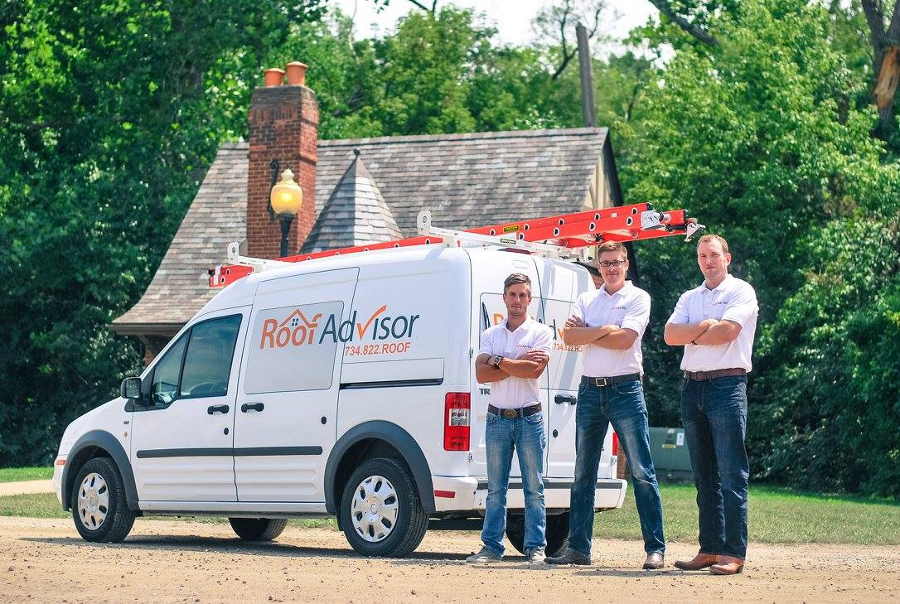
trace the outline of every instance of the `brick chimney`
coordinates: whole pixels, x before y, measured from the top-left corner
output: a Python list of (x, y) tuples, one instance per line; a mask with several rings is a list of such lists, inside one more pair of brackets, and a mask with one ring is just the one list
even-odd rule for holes
[(267, 69), (265, 76), (265, 86), (254, 89), (249, 112), (249, 147), (246, 254), (253, 257), (274, 258), (279, 256), (281, 233), (280, 221), (269, 210), (269, 198), (273, 175), (273, 166), (276, 161), (278, 177), (284, 169), (291, 169), (303, 192), (303, 204), (298, 215), (291, 224), (288, 250), (291, 255), (298, 250), (311, 230), (315, 219), (315, 175), (317, 160), (317, 130), (319, 117), (318, 106), (314, 93), (304, 85), (306, 65), (294, 62), (287, 65), (288, 83), (282, 84), (284, 73), (281, 69)]

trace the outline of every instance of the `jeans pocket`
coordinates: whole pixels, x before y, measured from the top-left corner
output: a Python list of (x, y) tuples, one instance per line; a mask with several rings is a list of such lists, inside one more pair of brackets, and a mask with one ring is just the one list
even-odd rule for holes
[(530, 424), (534, 425), (538, 425), (543, 423), (543, 412), (538, 412), (528, 416), (524, 416), (525, 421)]
[(485, 422), (487, 425), (491, 425), (495, 423), (499, 420), (499, 416), (493, 413), (487, 412)]

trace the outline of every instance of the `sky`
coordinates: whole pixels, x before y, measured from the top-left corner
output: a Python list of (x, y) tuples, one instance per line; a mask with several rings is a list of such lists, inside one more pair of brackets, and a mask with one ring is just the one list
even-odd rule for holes
[[(438, 8), (450, 4), (483, 11), (498, 30), (498, 38), (503, 43), (524, 45), (532, 41), (535, 36), (530, 23), (541, 7), (549, 3), (545, 0), (439, 0)], [(355, 23), (356, 34), (361, 37), (384, 34), (393, 28), (399, 18), (412, 10), (421, 11), (407, 0), (391, 0), (389, 6), (379, 14), (375, 10), (372, 0), (333, 0), (346, 14), (356, 14)], [(622, 39), (633, 27), (643, 24), (649, 16), (658, 13), (648, 0), (608, 0), (610, 18), (617, 13), (619, 18), (600, 28), (616, 38)]]

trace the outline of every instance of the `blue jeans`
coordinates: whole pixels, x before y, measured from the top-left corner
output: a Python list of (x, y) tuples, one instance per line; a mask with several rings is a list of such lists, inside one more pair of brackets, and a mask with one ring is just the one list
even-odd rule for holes
[(504, 548), (502, 541), (506, 527), (506, 509), (509, 478), (513, 452), (517, 451), (524, 490), (525, 510), (525, 522), (524, 547), (527, 552), (537, 547), (545, 547), (545, 529), (546, 523), (544, 501), (543, 472), (543, 462), (545, 446), (545, 436), (542, 413), (509, 419), (488, 412), (486, 420), (486, 455), (488, 482), (488, 491), (485, 517), (481, 536), (483, 544), (492, 551), (502, 555)]
[(637, 380), (601, 387), (583, 378), (579, 388), (576, 412), (576, 453), (575, 480), (571, 490), (569, 547), (579, 553), (590, 556), (594, 509), (594, 496), (602, 448), (608, 425), (612, 424), (628, 459), (646, 553), (665, 552), (661, 499), (650, 449), (647, 413), (641, 382)]
[(746, 376), (728, 376), (705, 381), (684, 380), (681, 397), (681, 412), (695, 480), (699, 513), (699, 550), (704, 553), (745, 558), (747, 543), (747, 510), (749, 465), (745, 444), (747, 409)]

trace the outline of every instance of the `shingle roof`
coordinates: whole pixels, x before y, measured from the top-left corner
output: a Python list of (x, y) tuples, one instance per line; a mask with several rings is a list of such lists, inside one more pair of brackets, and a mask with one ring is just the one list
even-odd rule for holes
[(357, 149), (356, 156), (336, 185), (324, 206), (317, 214), (317, 218), (310, 233), (302, 245), (301, 252), (308, 253), (332, 249), (392, 241), (403, 237), (387, 204), (359, 154)]
[[(359, 149), (404, 237), (415, 235), (416, 215), (421, 208), (431, 208), (435, 227), (465, 229), (487, 224), (578, 211), (586, 199), (596, 165), (603, 159), (608, 167), (612, 158), (602, 156), (608, 133), (606, 128), (567, 129), (334, 140), (319, 140), (316, 180), (316, 206), (317, 216), (354, 158), (353, 149)], [(182, 325), (218, 291), (208, 288), (207, 268), (224, 262), (227, 242), (245, 239), (248, 153), (248, 143), (222, 145), (152, 281), (138, 303), (112, 323), (120, 334), (146, 334), (149, 329)], [(618, 187), (615, 173), (607, 175), (612, 187)]]

